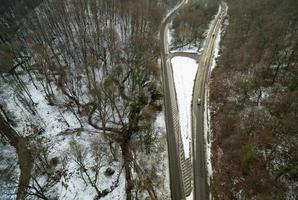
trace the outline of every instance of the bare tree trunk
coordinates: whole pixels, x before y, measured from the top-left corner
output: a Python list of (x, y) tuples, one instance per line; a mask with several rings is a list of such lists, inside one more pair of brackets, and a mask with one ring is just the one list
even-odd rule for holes
[(132, 169), (131, 166), (132, 156), (130, 150), (130, 148), (129, 139), (125, 138), (123, 139), (125, 140), (121, 146), (123, 159), (124, 161), (125, 176), (127, 184), (126, 187), (126, 199), (128, 200), (132, 200), (132, 190), (134, 186), (133, 185), (131, 170)]
[(29, 185), (31, 174), (31, 170), (33, 166), (33, 158), (32, 153), (28, 145), (26, 138), (25, 138), (21, 136), (12, 128), (10, 126), (6, 120), (4, 119), (2, 115), (0, 115), (0, 124), (1, 128), (0, 133), (3, 137), (7, 139), (10, 145), (14, 147), (18, 156), (18, 160), (21, 173), (20, 176), (18, 186), (17, 195), (16, 199), (19, 200), (23, 200), (25, 197), (27, 189)]

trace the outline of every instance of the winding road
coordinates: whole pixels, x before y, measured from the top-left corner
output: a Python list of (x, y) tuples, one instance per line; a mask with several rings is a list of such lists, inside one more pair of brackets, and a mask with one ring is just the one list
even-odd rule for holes
[[(199, 67), (196, 76), (193, 93), (192, 108), (192, 114), (193, 136), (193, 160), (194, 190), (194, 196), (193, 194), (195, 200), (206, 200), (210, 198), (210, 194), (208, 182), (207, 180), (208, 178), (207, 168), (206, 147), (204, 136), (204, 117), (207, 117), (204, 115), (205, 107), (205, 101), (209, 101), (205, 98), (206, 90), (208, 86), (208, 82), (210, 73), (210, 69), (213, 57), (213, 53), (215, 44), (216, 37), (219, 33), (220, 27), (226, 15), (227, 11), (227, 5), (222, 2), (221, 4), (220, 11), (215, 18), (214, 22), (206, 39), (204, 49), (200, 57), (199, 62)], [(200, 97), (202, 103), (199, 105), (197, 105), (197, 101)]]
[(171, 199), (176, 200), (181, 200), (185, 199), (185, 195), (180, 161), (180, 153), (178, 149), (179, 134), (178, 128), (179, 130), (178, 114), (174, 83), (169, 54), (168, 41), (167, 35), (168, 25), (175, 13), (184, 5), (189, 1), (187, 0), (182, 0), (166, 17), (162, 22), (160, 30), (160, 40), (161, 58), (162, 78), (164, 98), (165, 110), (165, 115), (167, 135), (168, 151), (170, 174), (170, 179)]
[[(206, 200), (210, 198), (209, 186), (207, 181), (208, 175), (206, 167), (206, 146), (204, 138), (204, 101), (208, 101), (205, 98), (206, 87), (208, 87), (208, 78), (210, 74), (210, 67), (212, 59), (216, 35), (219, 33), (220, 26), (223, 21), (227, 11), (227, 7), (225, 3), (221, 3), (220, 11), (216, 16), (214, 22), (211, 26), (209, 34), (206, 38), (204, 49), (200, 57), (192, 53), (180, 52), (170, 53), (169, 51), (167, 33), (168, 29), (168, 25), (171, 21), (172, 17), (176, 14), (178, 10), (188, 3), (188, 0), (182, 0), (165, 18), (162, 22), (160, 29), (160, 39), (161, 59), (162, 77), (164, 97), (166, 126), (168, 146), (170, 177), (171, 199), (176, 200), (185, 199), (192, 189), (193, 193), (193, 199), (198, 200)], [(171, 58), (175, 56), (182, 56), (192, 58), (197, 60), (199, 64), (198, 73), (197, 71), (194, 87), (192, 105), (193, 105), (192, 110), (193, 137), (192, 144), (192, 167), (188, 168), (186, 167), (184, 155), (183, 150), (181, 147), (181, 140), (179, 127), (178, 112), (176, 96), (172, 69), (171, 66)], [(185, 177), (185, 173), (182, 171), (186, 169), (189, 169), (191, 178)], [(196, 102), (199, 97), (202, 102), (199, 106)], [(193, 184), (192, 187), (188, 185)]]

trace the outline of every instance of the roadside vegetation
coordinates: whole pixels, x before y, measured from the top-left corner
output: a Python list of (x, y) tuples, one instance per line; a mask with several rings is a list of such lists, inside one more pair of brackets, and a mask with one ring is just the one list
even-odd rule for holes
[(173, 34), (172, 33), (173, 38), (171, 44), (171, 50), (178, 49), (182, 49), (185, 47), (191, 47), (200, 48), (203, 40), (206, 36), (206, 31), (208, 28), (208, 26), (216, 13), (218, 9), (219, 1), (217, 0), (210, 0), (206, 1), (204, 0), (200, 1), (196, 0), (190, 0), (188, 4), (173, 18), (172, 26), (170, 27)]
[(253, 0), (249, 1), (241, 0), (227, 0), (229, 8), (228, 13), (228, 21), (221, 44), (221, 55), (218, 59), (217, 68), (213, 71), (211, 85), (211, 102), (212, 114), (211, 118), (212, 136), (212, 152), (213, 176), (212, 191), (215, 198), (220, 200), (241, 199), (297, 199), (298, 189), (298, 89), (298, 17), (298, 2), (294, 0)]

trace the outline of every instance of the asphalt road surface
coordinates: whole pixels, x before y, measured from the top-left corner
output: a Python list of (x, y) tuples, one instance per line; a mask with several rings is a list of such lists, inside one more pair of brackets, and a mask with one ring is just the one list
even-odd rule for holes
[(185, 199), (185, 196), (183, 183), (178, 144), (178, 134), (175, 128), (176, 124), (175, 122), (178, 117), (177, 106), (173, 76), (171, 68), (171, 63), (169, 54), (168, 41), (167, 35), (168, 25), (175, 13), (184, 5), (188, 2), (188, 0), (184, 0), (172, 10), (163, 21), (161, 25), (160, 32), (161, 61), (162, 75), (163, 88), (165, 109), (165, 113), (167, 136), (168, 148), (169, 164), (170, 178), (171, 200), (180, 200)]
[[(226, 4), (222, 3), (220, 12), (216, 17), (209, 33), (206, 39), (204, 50), (199, 58), (193, 54), (181, 52), (177, 52), (172, 54), (169, 52), (167, 35), (168, 25), (172, 18), (182, 6), (188, 3), (188, 0), (182, 0), (167, 16), (163, 21), (161, 25), (160, 32), (161, 61), (163, 89), (164, 93), (165, 113), (168, 147), (170, 179), (171, 197), (172, 200), (180, 200), (185, 199), (185, 194), (179, 154), (179, 132), (177, 127), (179, 126), (177, 103), (173, 77), (171, 66), (171, 58), (174, 56), (183, 56), (198, 59), (199, 66), (194, 86), (194, 90), (192, 104), (192, 109), (193, 139), (192, 143), (193, 177), (193, 198), (196, 200), (208, 200), (210, 195), (207, 179), (206, 156), (206, 146), (204, 138), (204, 107), (206, 99), (205, 98), (205, 90), (208, 85), (208, 79), (210, 67), (212, 59), (216, 35), (218, 34), (220, 26), (224, 19), (227, 9)], [(196, 104), (199, 97), (201, 101), (200, 105)]]
[[(193, 158), (194, 192), (194, 200), (206, 200), (210, 198), (210, 193), (208, 184), (207, 180), (206, 155), (206, 146), (204, 136), (204, 110), (205, 101), (209, 101), (205, 97), (206, 87), (208, 87), (208, 83), (210, 71), (211, 64), (213, 55), (214, 46), (216, 37), (219, 31), (221, 24), (226, 16), (227, 8), (226, 4), (222, 2), (220, 13), (216, 17), (209, 34), (206, 39), (205, 46), (199, 60), (199, 66), (194, 86), (192, 105), (192, 114), (193, 136)], [(197, 102), (200, 97), (201, 102), (199, 105)]]

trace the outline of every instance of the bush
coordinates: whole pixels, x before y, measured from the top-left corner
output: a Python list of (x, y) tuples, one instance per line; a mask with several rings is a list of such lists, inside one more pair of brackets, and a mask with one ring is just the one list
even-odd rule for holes
[(242, 159), (241, 157), (241, 162), (242, 172), (246, 175), (253, 164), (255, 162), (256, 158), (254, 153), (251, 149), (250, 147), (247, 147), (244, 152)]
[(105, 170), (104, 174), (106, 174), (104, 175), (109, 177), (112, 176), (115, 172), (115, 170), (109, 167)]

